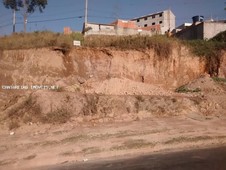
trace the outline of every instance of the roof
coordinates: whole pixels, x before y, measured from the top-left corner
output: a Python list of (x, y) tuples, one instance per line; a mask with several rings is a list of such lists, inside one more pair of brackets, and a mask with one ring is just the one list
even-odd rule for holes
[[(165, 11), (169, 11), (173, 12), (170, 10), (166, 10), (162, 11), (154, 13), (149, 14), (139, 17), (137, 17), (130, 20), (135, 20), (147, 17), (159, 14), (164, 13)], [(173, 15), (174, 15), (174, 14), (173, 13)]]
[(110, 24), (100, 23), (92, 23), (88, 22), (87, 24), (100, 25), (110, 26), (114, 26), (114, 24)]

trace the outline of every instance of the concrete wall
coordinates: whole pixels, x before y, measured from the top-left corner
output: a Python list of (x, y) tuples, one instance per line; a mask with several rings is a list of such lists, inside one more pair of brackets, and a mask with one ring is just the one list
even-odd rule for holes
[[(142, 17), (144, 18), (139, 18), (135, 20), (137, 25), (140, 27), (145, 27), (145, 25), (147, 25), (146, 27), (148, 26), (152, 26), (154, 23), (154, 25), (161, 24), (158, 22), (162, 21), (162, 23), (164, 19), (163, 17), (163, 12), (160, 13), (151, 15), (152, 16)], [(160, 16), (161, 14), (162, 16)]]
[(198, 39), (202, 39), (207, 40), (212, 38), (219, 33), (226, 30), (226, 23), (220, 22), (202, 22), (191, 26), (175, 34), (175, 36), (181, 39), (189, 40)]
[(114, 35), (116, 34), (115, 27), (114, 25), (97, 24), (94, 23), (86, 23), (86, 29), (88, 29), (85, 33), (85, 35)]
[(175, 15), (173, 14), (171, 10), (165, 10), (165, 11), (149, 15), (140, 17), (138, 18), (133, 19), (133, 21), (136, 21), (136, 24), (140, 27), (147, 27), (155, 25), (160, 25), (161, 27), (161, 34), (164, 34), (166, 31), (170, 29), (172, 31), (174, 28), (175, 30)]
[(122, 28), (127, 28), (136, 29), (139, 27), (137, 26), (135, 21), (133, 21), (121, 20), (119, 19), (114, 22), (112, 24)]
[(167, 10), (163, 12), (164, 24), (163, 22), (162, 27), (161, 29), (163, 35), (166, 31), (170, 30), (171, 31), (175, 29), (175, 16), (172, 12), (171, 10)]
[(200, 24), (189, 26), (191, 27), (188, 27), (185, 29), (175, 34), (176, 37), (184, 40), (202, 39), (203, 39), (204, 25), (203, 23), (198, 23)]
[(219, 33), (226, 30), (226, 23), (220, 22), (204, 22), (204, 39), (209, 39), (215, 36)]
[(87, 32), (86, 30), (85, 35), (138, 35), (136, 34), (145, 35), (152, 35), (157, 34), (157, 31), (139, 30), (140, 29), (127, 28), (123, 28), (119, 26), (110, 25), (100, 24), (91, 23), (87, 23), (86, 26)]

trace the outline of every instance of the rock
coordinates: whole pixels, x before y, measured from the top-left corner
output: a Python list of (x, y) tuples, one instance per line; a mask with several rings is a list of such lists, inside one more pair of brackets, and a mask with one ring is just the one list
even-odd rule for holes
[(84, 157), (83, 162), (87, 162), (88, 160), (89, 159), (85, 158)]
[(77, 79), (80, 84), (84, 84), (86, 81), (84, 78), (80, 77), (77, 78)]
[(10, 136), (14, 135), (16, 133), (14, 132), (10, 132)]

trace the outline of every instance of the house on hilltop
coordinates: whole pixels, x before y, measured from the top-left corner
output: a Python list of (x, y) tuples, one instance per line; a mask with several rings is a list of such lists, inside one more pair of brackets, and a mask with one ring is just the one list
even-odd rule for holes
[(129, 20), (123, 20), (119, 19), (109, 24), (91, 23), (85, 23), (83, 29), (83, 33), (86, 35), (138, 35), (136, 34), (143, 35), (149, 35), (151, 36), (157, 34), (164, 34), (168, 31), (172, 31), (175, 27), (175, 16), (172, 12), (171, 10), (166, 10), (164, 11), (147, 15), (136, 18)]
[(158, 28), (160, 27), (160, 34), (164, 34), (173, 30), (174, 28), (175, 30), (175, 16), (171, 10), (165, 10), (163, 11), (146, 15), (132, 19), (132, 21), (135, 21), (138, 27), (143, 28), (150, 28), (155, 29), (155, 25), (157, 29)]
[(184, 28), (177, 32), (176, 32), (174, 36), (180, 39), (187, 40), (191, 40), (200, 39), (207, 40), (212, 38), (217, 35), (217, 34), (226, 30), (226, 20), (222, 20), (216, 21), (210, 20), (204, 21), (204, 19), (199, 20), (199, 16), (194, 16), (193, 19), (193, 24)]
[(158, 34), (160, 30), (160, 27), (158, 26), (154, 26), (141, 28), (137, 26), (135, 21), (121, 20), (119, 19), (109, 24), (91, 23), (87, 23), (84, 25), (83, 32), (86, 35), (126, 35), (138, 35), (136, 34), (145, 35), (150, 35)]

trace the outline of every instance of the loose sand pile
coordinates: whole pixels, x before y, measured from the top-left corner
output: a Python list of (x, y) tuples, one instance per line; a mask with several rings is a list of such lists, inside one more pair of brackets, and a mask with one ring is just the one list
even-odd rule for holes
[(89, 93), (88, 94), (92, 93), (110, 95), (154, 95), (167, 96), (172, 95), (172, 92), (164, 89), (159, 86), (148, 84), (143, 83), (141, 82), (137, 82), (127, 79), (111, 78), (113, 79), (110, 79), (102, 81), (87, 81), (84, 85), (85, 93)]

